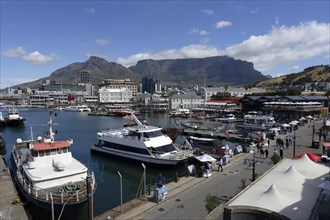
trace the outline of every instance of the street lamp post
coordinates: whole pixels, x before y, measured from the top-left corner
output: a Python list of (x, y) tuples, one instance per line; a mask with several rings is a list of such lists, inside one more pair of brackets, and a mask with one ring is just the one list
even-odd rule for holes
[(144, 163), (142, 163), (142, 166), (144, 170), (143, 176), (144, 182), (144, 200), (146, 200), (146, 165), (145, 167)]
[(255, 148), (254, 146), (253, 153), (252, 168), (252, 182), (256, 181), (255, 180)]
[(120, 172), (118, 170), (118, 174), (120, 178), (120, 212), (123, 213), (122, 204), (122, 200), (123, 202), (122, 197), (122, 176)]
[(312, 129), (313, 133), (312, 134), (312, 148), (314, 144), (314, 140), (315, 128), (315, 120), (313, 120), (313, 124)]
[(295, 131), (294, 129), (293, 143), (293, 160), (295, 157), (295, 152), (296, 148), (295, 150), (296, 144), (296, 136)]

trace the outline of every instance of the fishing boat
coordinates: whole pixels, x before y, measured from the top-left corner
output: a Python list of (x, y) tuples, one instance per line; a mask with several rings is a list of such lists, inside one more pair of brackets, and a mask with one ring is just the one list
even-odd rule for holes
[(89, 194), (93, 193), (97, 189), (93, 172), (80, 162), (73, 157), (70, 148), (73, 143), (73, 139), (65, 140), (55, 141), (55, 135), (57, 132), (52, 129), (54, 118), (51, 113), (49, 119), (48, 126), (49, 128), (44, 137), (39, 136), (35, 141), (31, 130), (31, 139), (25, 140), (18, 138), (14, 144), (8, 164), (15, 181), (17, 187), (23, 199), (32, 203), (37, 206), (54, 211), (60, 211), (65, 207), (74, 208), (86, 203)]
[(12, 106), (12, 107), (8, 109), (8, 114), (6, 118), (5, 117), (6, 125), (9, 126), (19, 126), (24, 124), (25, 118), (22, 117), (19, 113), (18, 109), (17, 109)]
[(181, 163), (186, 162), (192, 155), (193, 150), (190, 144), (186, 141), (184, 145), (175, 145), (170, 137), (162, 133), (162, 128), (143, 124), (132, 112), (131, 115), (136, 124), (135, 126), (130, 126), (115, 130), (111, 130), (101, 131), (97, 133), (98, 143), (92, 146), (91, 150), (95, 152), (100, 152), (127, 159), (154, 165), (165, 166), (172, 166)]
[(79, 112), (91, 112), (91, 108), (90, 108), (86, 105), (78, 105), (76, 106), (68, 106), (63, 109), (64, 111)]

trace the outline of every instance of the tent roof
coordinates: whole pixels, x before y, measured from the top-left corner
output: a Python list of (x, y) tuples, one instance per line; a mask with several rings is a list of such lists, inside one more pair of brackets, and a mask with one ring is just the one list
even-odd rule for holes
[(232, 209), (244, 207), (251, 207), (248, 209), (256, 209), (261, 208), (284, 215), (290, 219), (303, 219), (309, 216), (322, 188), (318, 186), (324, 182), (324, 177), (329, 173), (329, 168), (323, 165), (311, 161), (306, 154), (296, 159), (284, 159), (236, 196), (226, 204), (227, 207)]

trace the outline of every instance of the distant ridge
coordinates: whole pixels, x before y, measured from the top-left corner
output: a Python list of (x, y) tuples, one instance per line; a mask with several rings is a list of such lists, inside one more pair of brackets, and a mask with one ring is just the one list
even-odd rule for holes
[(162, 85), (177, 86), (188, 86), (198, 84), (203, 85), (205, 73), (206, 75), (207, 84), (215, 85), (241, 85), (250, 84), (269, 79), (260, 72), (254, 69), (253, 63), (240, 60), (236, 60), (227, 56), (219, 56), (203, 58), (176, 59), (160, 60), (141, 60), (134, 66), (127, 68), (114, 62), (109, 62), (103, 58), (92, 56), (86, 61), (73, 63), (55, 71), (49, 76), (32, 82), (21, 84), (16, 86), (35, 88), (44, 80), (51, 80), (60, 83), (73, 83), (79, 80), (81, 71), (86, 70), (91, 73), (91, 83), (95, 85), (99, 84), (105, 79), (123, 79), (130, 78), (140, 83), (142, 78), (149, 74), (154, 73), (156, 79), (160, 80)]

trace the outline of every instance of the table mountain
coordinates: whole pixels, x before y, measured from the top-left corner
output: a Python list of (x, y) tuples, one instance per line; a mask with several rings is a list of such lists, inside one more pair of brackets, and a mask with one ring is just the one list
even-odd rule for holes
[(81, 71), (86, 70), (91, 73), (91, 84), (98, 85), (105, 79), (124, 79), (129, 78), (133, 79), (139, 84), (142, 78), (148, 74), (154, 73), (156, 79), (160, 80), (162, 85), (179, 86), (188, 86), (194, 84), (203, 85), (205, 73), (206, 79), (208, 85), (237, 85), (252, 84), (269, 78), (253, 68), (253, 63), (240, 60), (236, 60), (227, 56), (220, 56), (204, 58), (175, 59), (161, 60), (152, 60), (150, 59), (138, 61), (137, 65), (127, 68), (114, 62), (109, 62), (101, 57), (91, 56), (87, 61), (74, 63), (54, 71), (50, 76), (32, 82), (26, 83), (16, 86), (35, 88), (44, 80), (51, 80), (60, 83), (70, 83), (79, 82)]

